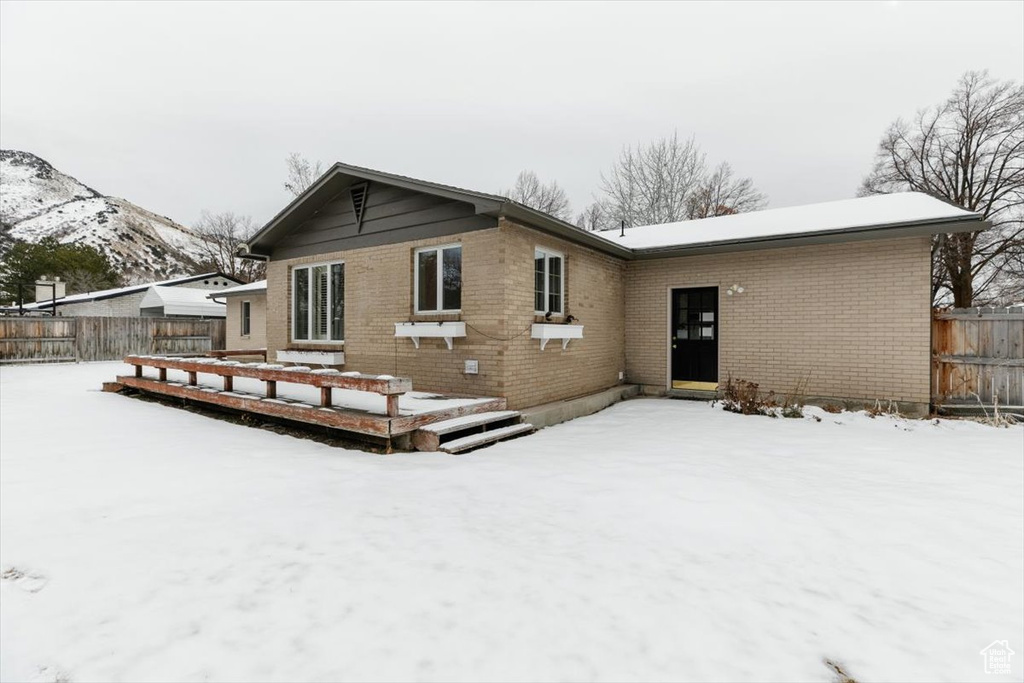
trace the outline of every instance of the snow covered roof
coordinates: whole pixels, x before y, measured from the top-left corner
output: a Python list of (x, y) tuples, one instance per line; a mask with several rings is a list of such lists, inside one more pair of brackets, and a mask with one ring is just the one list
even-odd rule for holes
[(602, 231), (599, 235), (622, 246), (638, 250), (707, 246), (781, 240), (819, 235), (889, 229), (905, 226), (982, 220), (980, 216), (951, 205), (922, 193), (908, 192), (866, 197), (672, 223), (627, 228), (623, 237), (618, 230)]
[(209, 298), (239, 295), (250, 293), (256, 295), (265, 294), (267, 287), (267, 280), (261, 280), (218, 291), (213, 291), (207, 294), (208, 299)]
[(590, 232), (504, 197), (346, 164), (337, 163), (254, 235), (247, 243), (239, 245), (237, 254), (245, 258), (268, 258), (277, 242), (315, 215), (323, 203), (357, 182), (381, 183), (472, 204), (477, 216), (508, 219), (624, 259), (645, 258), (780, 246), (883, 237), (898, 237), (981, 230), (986, 227), (982, 217), (921, 193), (899, 193), (675, 223), (629, 228), (621, 238), (618, 230)]
[[(217, 272), (191, 275), (155, 282), (70, 295), (57, 299), (55, 304), (60, 305), (100, 300), (118, 297), (145, 291), (153, 286), (173, 286), (216, 277), (238, 282), (236, 278)], [(33, 310), (41, 308), (48, 309), (53, 306), (53, 302), (48, 300), (44, 302), (27, 304), (22, 307), (26, 310)]]
[(194, 288), (152, 285), (147, 291), (140, 304), (140, 309), (155, 308), (162, 308), (165, 316), (176, 315), (183, 316), (226, 317), (226, 305), (207, 298), (208, 291)]

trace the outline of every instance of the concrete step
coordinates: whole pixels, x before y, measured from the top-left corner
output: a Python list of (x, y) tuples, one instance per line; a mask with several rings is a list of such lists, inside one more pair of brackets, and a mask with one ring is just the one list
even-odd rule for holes
[(536, 429), (529, 423), (520, 423), (467, 436), (447, 442), (441, 444), (438, 450), (449, 453), (460, 453), (499, 441), (531, 433)]

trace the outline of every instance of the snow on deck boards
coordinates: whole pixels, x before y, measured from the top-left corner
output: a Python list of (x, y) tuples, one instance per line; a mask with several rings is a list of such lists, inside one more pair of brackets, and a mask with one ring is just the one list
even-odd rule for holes
[(534, 427), (528, 423), (523, 423), (500, 428), (464, 437), (442, 444), (438, 450), (451, 453), (457, 453), (518, 435), (522, 435), (534, 431)]
[(469, 415), (442, 421), (423, 426), (421, 430), (433, 432), (440, 435), (464, 429), (511, 418), (520, 415), (519, 411), (505, 410)]
[[(273, 396), (267, 397), (267, 379), (275, 370), (264, 370), (255, 377), (238, 375), (233, 367), (229, 376), (213, 374), (205, 368), (229, 368), (226, 364), (188, 363), (182, 370), (173, 360), (155, 367), (141, 365), (142, 360), (129, 357), (128, 361), (142, 371), (142, 376), (122, 375), (116, 378), (124, 386), (155, 394), (200, 401), (228, 409), (382, 438), (388, 440), (412, 432), (430, 423), (462, 416), (505, 409), (507, 403), (501, 398), (456, 398), (421, 392), (410, 392), (386, 396), (367, 390), (332, 388), (328, 389), (307, 384), (294, 384), (275, 377)], [(410, 386), (410, 380), (375, 374), (370, 385), (389, 392)], [(286, 375), (308, 379), (312, 373), (293, 372)], [(174, 381), (183, 375), (191, 384)], [(388, 411), (389, 398), (395, 410)]]
[[(487, 397), (456, 398), (425, 392), (410, 391), (399, 397), (399, 415), (409, 416), (461, 407), (480, 405), (495, 400)], [(332, 406), (374, 415), (386, 416), (386, 397), (375, 393), (334, 388), (332, 392)], [(279, 382), (277, 386), (277, 398), (294, 400), (316, 405), (320, 404), (320, 392), (318, 387)], [(253, 378), (235, 377), (233, 381), (233, 391), (254, 396), (265, 396), (264, 382)], [(219, 391), (223, 390), (223, 382), (220, 376), (209, 374), (199, 371), (197, 375), (197, 385)], [(168, 383), (187, 384), (188, 374), (185, 370), (167, 369)], [(144, 376), (151, 379), (156, 377), (156, 372), (151, 368), (144, 368)]]

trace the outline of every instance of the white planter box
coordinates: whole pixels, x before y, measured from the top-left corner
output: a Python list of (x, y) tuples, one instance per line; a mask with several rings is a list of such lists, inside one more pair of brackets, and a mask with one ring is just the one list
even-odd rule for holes
[(531, 331), (531, 338), (540, 340), (540, 347), (543, 352), (548, 341), (554, 339), (562, 341), (562, 350), (566, 349), (570, 340), (575, 339), (582, 339), (584, 326), (580, 325), (552, 324), (545, 323), (541, 324), (533, 324)]
[(466, 336), (466, 326), (464, 322), (404, 322), (395, 324), (395, 337), (409, 338), (413, 341), (415, 348), (419, 350), (419, 343), (421, 338), (443, 338), (449, 350), (452, 350), (454, 338)]
[(334, 352), (295, 350), (278, 350), (275, 358), (279, 362), (288, 362), (305, 364), (324, 365), (345, 365), (345, 356), (344, 352)]

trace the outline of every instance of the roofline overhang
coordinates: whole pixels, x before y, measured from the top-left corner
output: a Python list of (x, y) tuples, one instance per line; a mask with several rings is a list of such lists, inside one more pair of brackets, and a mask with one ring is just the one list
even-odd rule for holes
[(240, 244), (235, 253), (242, 258), (266, 259), (270, 256), (265, 249), (260, 248), (260, 243), (270, 237), (294, 211), (309, 198), (324, 188), (336, 176), (341, 174), (354, 176), (367, 181), (378, 182), (416, 191), (424, 192), (471, 204), (475, 207), (476, 213), (490, 215), (509, 200), (503, 197), (464, 190), (454, 187), (374, 170), (368, 168), (339, 163), (333, 165), (301, 194), (296, 197), (249, 239), (248, 243)]
[(731, 240), (726, 240), (683, 245), (631, 249), (633, 260), (643, 260), (777, 248), (881, 239), (887, 239), (964, 232), (976, 232), (988, 229), (992, 225), (976, 214), (974, 216), (861, 226), (808, 233), (796, 233)]
[(211, 299), (218, 298), (229, 298), (245, 296), (266, 296), (267, 292), (266, 288), (262, 288), (237, 292), (230, 292), (214, 291), (205, 298)]
[(585, 230), (544, 213), (515, 202), (507, 201), (492, 212), (484, 212), (485, 215), (491, 215), (498, 218), (503, 217), (523, 223), (528, 227), (533, 227), (580, 244), (593, 248), (604, 253), (626, 259), (632, 259), (634, 250), (630, 249), (598, 235), (594, 232)]

